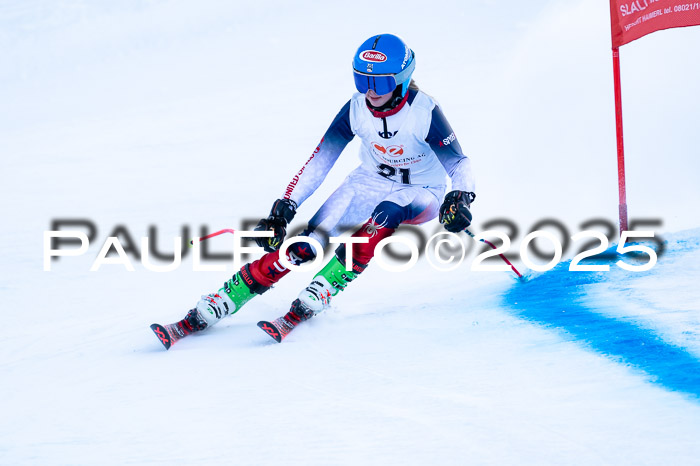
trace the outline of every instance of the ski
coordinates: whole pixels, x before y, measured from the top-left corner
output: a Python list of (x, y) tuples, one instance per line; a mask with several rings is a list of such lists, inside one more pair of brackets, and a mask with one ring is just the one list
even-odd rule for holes
[(299, 324), (287, 319), (287, 316), (283, 316), (271, 322), (263, 321), (258, 322), (258, 327), (260, 328), (272, 338), (279, 343)]
[(182, 338), (187, 335), (178, 327), (177, 323), (173, 324), (169, 324), (165, 326), (155, 323), (150, 326), (156, 336), (166, 349), (167, 350), (176, 342)]
[(312, 317), (315, 314), (307, 308), (304, 307), (298, 297), (292, 304), (290, 311), (283, 316), (278, 318), (271, 322), (265, 321), (260, 321), (257, 325), (272, 338), (279, 343), (300, 323)]
[(201, 317), (196, 308), (189, 310), (185, 318), (172, 324), (162, 325), (155, 323), (150, 326), (156, 336), (167, 350), (176, 342), (184, 337), (207, 328), (207, 323)]

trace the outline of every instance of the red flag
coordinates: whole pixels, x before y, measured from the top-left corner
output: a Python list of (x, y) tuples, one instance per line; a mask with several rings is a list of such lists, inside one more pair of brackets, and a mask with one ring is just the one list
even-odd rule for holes
[(610, 0), (611, 14), (612, 42), (614, 49), (648, 34), (659, 30), (677, 27), (700, 25), (700, 1), (680, 0)]

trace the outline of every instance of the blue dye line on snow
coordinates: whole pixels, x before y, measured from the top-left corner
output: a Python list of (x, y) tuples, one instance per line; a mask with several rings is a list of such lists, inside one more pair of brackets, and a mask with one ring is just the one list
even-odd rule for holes
[(550, 271), (525, 283), (517, 283), (505, 294), (506, 305), (527, 320), (549, 327), (561, 329), (594, 350), (607, 356), (638, 368), (650, 375), (652, 381), (672, 391), (684, 392), (700, 400), (700, 360), (680, 347), (664, 342), (659, 336), (628, 321), (605, 316), (588, 307), (582, 303), (586, 295), (586, 285), (598, 283), (611, 278), (612, 272), (569, 272), (567, 263), (562, 263)]

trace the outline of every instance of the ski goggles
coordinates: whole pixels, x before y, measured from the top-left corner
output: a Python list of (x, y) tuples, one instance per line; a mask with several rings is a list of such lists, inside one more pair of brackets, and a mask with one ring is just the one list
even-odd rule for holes
[(378, 95), (384, 95), (393, 92), (397, 85), (408, 80), (415, 68), (415, 60), (411, 60), (408, 66), (398, 74), (375, 74), (363, 73), (354, 69), (353, 72), (356, 89), (361, 93), (365, 94), (371, 89)]

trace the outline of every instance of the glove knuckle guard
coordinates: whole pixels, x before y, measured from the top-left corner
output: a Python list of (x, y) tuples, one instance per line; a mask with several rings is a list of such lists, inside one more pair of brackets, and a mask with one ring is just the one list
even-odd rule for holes
[(439, 213), (439, 219), (447, 231), (456, 233), (465, 229), (471, 224), (472, 217), (469, 206), (476, 197), (474, 193), (455, 190), (447, 194), (441, 207)]
[(261, 247), (267, 252), (273, 252), (278, 250), (286, 235), (286, 226), (295, 216), (297, 206), (295, 202), (289, 199), (277, 199), (273, 205), (268, 217), (260, 220), (254, 231), (273, 231), (274, 237), (265, 237), (255, 238), (256, 244)]

